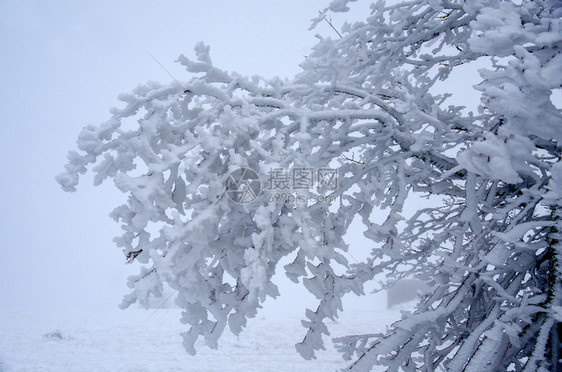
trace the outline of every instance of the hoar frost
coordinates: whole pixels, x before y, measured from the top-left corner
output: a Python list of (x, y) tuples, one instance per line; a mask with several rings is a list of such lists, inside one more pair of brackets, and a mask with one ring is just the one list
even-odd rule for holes
[[(335, 339), (351, 370), (366, 371), (377, 365), (390, 370), (537, 371), (560, 370), (561, 257), (560, 234), (562, 114), (551, 99), (562, 83), (562, 10), (560, 1), (416, 0), (396, 4), (374, 3), (366, 20), (345, 26), (342, 38), (322, 38), (302, 64), (302, 72), (290, 80), (248, 78), (216, 68), (212, 63), (207, 45), (197, 44), (196, 59), (178, 58), (192, 76), (181, 90), (175, 85), (145, 84), (120, 97), (126, 107), (114, 110), (108, 123), (86, 127), (78, 137), (78, 152), (70, 152), (65, 172), (56, 178), (65, 190), (74, 191), (81, 175), (90, 167), (98, 184), (110, 177), (129, 200), (111, 214), (122, 225), (123, 235), (115, 240), (129, 262), (141, 263), (140, 274), (129, 279), (130, 294), (125, 297), (123, 306), (162, 294), (163, 283), (178, 290), (176, 304), (185, 310), (182, 319), (189, 329), (183, 334), (186, 351), (195, 353), (194, 343), (200, 336), (213, 348), (227, 326), (237, 335), (266, 299), (280, 294), (271, 277), (281, 269), (294, 282), (301, 282), (317, 299), (317, 307), (305, 310), (304, 331), (296, 350), (305, 358), (314, 358), (329, 332), (325, 322), (338, 316), (345, 293), (363, 294), (364, 285), (382, 273), (394, 280), (415, 276), (432, 286), (411, 314), (406, 314), (383, 335), (369, 332)], [(248, 168), (261, 172), (274, 167), (328, 168), (338, 163), (338, 183), (333, 204), (281, 200), (271, 201), (264, 192), (251, 203), (234, 203), (225, 196), (225, 177), (235, 169)], [(448, 104), (446, 95), (436, 93), (435, 82), (448, 79), (458, 65), (482, 68), (481, 60), (489, 63), (473, 86), (482, 95), (480, 108), (476, 114)], [(347, 247), (341, 239), (357, 215), (364, 227), (364, 235), (373, 242), (369, 258), (359, 263), (345, 259)], [(437, 205), (406, 214), (405, 203), (420, 196), (431, 196)], [(313, 23), (321, 22), (328, 11), (346, 12), (352, 1), (333, 1)], [(293, 262), (279, 268), (280, 260), (289, 256)]]

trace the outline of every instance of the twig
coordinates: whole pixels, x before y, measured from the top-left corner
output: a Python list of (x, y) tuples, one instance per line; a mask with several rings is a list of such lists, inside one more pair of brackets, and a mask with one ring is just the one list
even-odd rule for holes
[[(324, 14), (323, 18), (329, 25), (338, 35), (341, 38), (343, 38), (342, 34), (338, 31), (331, 21), (332, 20), (328, 20)], [(322, 16), (322, 12), (318, 12), (321, 14)]]
[(347, 161), (349, 161), (358, 164), (364, 165), (366, 163), (364, 162), (359, 160), (355, 160), (353, 154), (351, 158), (350, 158), (345, 155), (341, 154), (343, 155), (340, 156), (342, 160)]
[(191, 91), (183, 86), (165, 67), (150, 53), (148, 51), (147, 53), (165, 72), (183, 89), (184, 93), (190, 93)]

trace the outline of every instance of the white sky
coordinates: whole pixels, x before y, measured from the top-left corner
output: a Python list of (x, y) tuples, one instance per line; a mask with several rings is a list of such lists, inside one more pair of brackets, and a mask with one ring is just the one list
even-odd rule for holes
[[(62, 171), (67, 152), (74, 149), (76, 136), (84, 125), (100, 123), (108, 119), (110, 107), (118, 105), (117, 95), (149, 80), (167, 82), (171, 80), (146, 53), (151, 52), (178, 80), (186, 80), (183, 70), (173, 62), (180, 53), (193, 57), (192, 48), (200, 40), (210, 45), (214, 65), (246, 75), (291, 76), (299, 71), (298, 65), (316, 41), (315, 33), (334, 38), (334, 32), (324, 23), (313, 31), (308, 31), (310, 20), (328, 3), (322, 0), (248, 1), (102, 1), (32, 1), (0, 0), (1, 99), (0, 170), (3, 177), (0, 192), (3, 201), (0, 218), (0, 308), (36, 308), (69, 307), (98, 309), (115, 308), (127, 290), (125, 284), (127, 274), (138, 270), (125, 265), (121, 250), (114, 245), (112, 238), (120, 234), (119, 226), (108, 217), (109, 212), (126, 199), (109, 183), (93, 189), (91, 177), (84, 177), (77, 193), (63, 193), (54, 180), (54, 176)], [(293, 294), (286, 296), (285, 305), (301, 300)]]

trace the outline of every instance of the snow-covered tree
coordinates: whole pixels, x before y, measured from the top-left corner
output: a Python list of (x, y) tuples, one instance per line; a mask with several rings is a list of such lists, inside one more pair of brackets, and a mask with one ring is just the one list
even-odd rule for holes
[[(108, 123), (84, 128), (77, 141), (81, 153), (70, 152), (66, 172), (56, 178), (65, 190), (74, 191), (81, 175), (92, 165), (96, 185), (110, 177), (129, 200), (111, 213), (122, 225), (124, 234), (116, 240), (128, 260), (142, 263), (141, 272), (128, 280), (132, 292), (124, 298), (123, 307), (161, 295), (164, 282), (179, 291), (176, 303), (185, 310), (182, 319), (190, 328), (183, 334), (186, 351), (195, 354), (194, 343), (200, 336), (213, 348), (226, 327), (238, 335), (265, 299), (279, 295), (271, 276), (282, 269), (291, 280), (302, 283), (318, 300), (318, 307), (307, 311), (302, 340), (297, 344), (298, 353), (311, 359), (329, 334), (325, 322), (343, 311), (341, 297), (348, 293), (363, 294), (364, 285), (382, 272), (395, 279), (415, 276), (432, 286), (413, 313), (407, 313), (384, 334), (352, 335), (335, 340), (345, 359), (353, 360), (348, 369), (364, 371), (380, 364), (390, 370), (540, 371), (561, 369), (562, 308), (560, 224), (562, 189), (562, 112), (553, 102), (562, 85), (562, 5), (561, 1), (415, 0), (392, 5), (378, 1), (365, 21), (343, 26), (341, 38), (322, 38), (302, 64), (303, 71), (292, 80), (249, 78), (223, 71), (212, 64), (207, 45), (196, 45), (196, 59), (178, 58), (192, 76), (182, 86), (148, 83), (121, 97), (126, 107), (114, 110)], [(265, 186), (274, 169), (338, 169), (338, 187), (300, 190), (306, 198), (276, 198), (266, 189), (246, 200), (225, 197), (233, 191), (227, 177), (241, 168), (255, 171)], [(479, 68), (480, 81), (471, 82), (482, 97), (477, 113), (450, 104), (437, 85), (459, 68)], [(365, 236), (374, 242), (368, 260), (349, 263), (345, 253), (349, 247), (341, 240), (356, 215), (363, 221)], [(314, 23), (322, 21), (327, 12), (346, 12), (349, 0), (334, 0)], [(434, 206), (407, 213), (419, 197), (429, 197)], [(254, 178), (238, 173), (251, 192)], [(332, 203), (312, 197), (320, 193), (334, 199)], [(288, 255), (293, 262), (281, 268), (278, 263)]]

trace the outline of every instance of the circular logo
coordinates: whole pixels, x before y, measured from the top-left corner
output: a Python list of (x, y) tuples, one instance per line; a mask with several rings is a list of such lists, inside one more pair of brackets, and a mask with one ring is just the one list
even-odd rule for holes
[(249, 203), (257, 198), (261, 191), (261, 182), (257, 173), (251, 169), (247, 168), (240, 168), (231, 172), (226, 179), (226, 192), (230, 199), (239, 203)]

